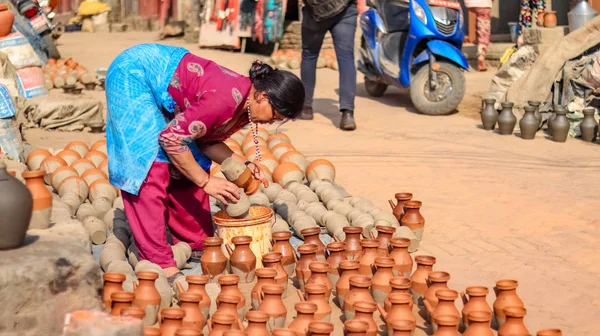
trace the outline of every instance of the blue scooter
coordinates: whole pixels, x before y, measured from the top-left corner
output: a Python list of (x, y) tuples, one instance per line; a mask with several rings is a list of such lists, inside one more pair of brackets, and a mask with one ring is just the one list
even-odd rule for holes
[(461, 50), (464, 37), (463, 27), (464, 19), (462, 9), (458, 0), (374, 0), (368, 4), (371, 8), (361, 15), (360, 24), (363, 34), (358, 63), (358, 70), (365, 75), (365, 84), (367, 92), (374, 97), (382, 96), (389, 85), (401, 88), (410, 88), (410, 96), (413, 104), (420, 113), (428, 115), (446, 115), (456, 110), (465, 93), (465, 80), (463, 69), (468, 71), (468, 63)]

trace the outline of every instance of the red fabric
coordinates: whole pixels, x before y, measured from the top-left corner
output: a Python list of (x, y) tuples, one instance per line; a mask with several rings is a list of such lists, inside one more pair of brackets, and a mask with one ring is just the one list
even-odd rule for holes
[(176, 266), (171, 248), (167, 241), (166, 227), (170, 230), (174, 244), (181, 241), (188, 243), (193, 250), (204, 250), (203, 241), (206, 237), (213, 236), (213, 229), (209, 197), (204, 191), (185, 178), (177, 179), (171, 177), (170, 170), (175, 168), (168, 163), (162, 162), (154, 162), (145, 181), (140, 188), (138, 196), (122, 191), (125, 210), (139, 253), (140, 260), (147, 260), (158, 265), (163, 268)]

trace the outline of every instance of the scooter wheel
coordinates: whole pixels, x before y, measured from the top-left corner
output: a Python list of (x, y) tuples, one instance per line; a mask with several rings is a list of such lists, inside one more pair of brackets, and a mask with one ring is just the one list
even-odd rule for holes
[(364, 78), (365, 82), (365, 86), (366, 90), (369, 94), (370, 95), (374, 97), (380, 97), (384, 94), (388, 87), (388, 85), (377, 81), (370, 80), (370, 79), (366, 77)]
[(463, 71), (455, 65), (448, 62), (438, 61), (439, 67), (436, 71), (437, 81), (437, 88), (431, 89), (429, 83), (429, 65), (423, 65), (411, 79), (410, 95), (411, 100), (417, 110), (421, 113), (427, 115), (447, 115), (453, 113), (457, 108), (464, 96), (466, 88), (465, 79)]

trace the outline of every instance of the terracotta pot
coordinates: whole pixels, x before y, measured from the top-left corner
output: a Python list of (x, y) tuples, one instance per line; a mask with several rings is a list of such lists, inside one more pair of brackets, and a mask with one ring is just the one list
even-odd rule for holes
[(281, 142), (271, 148), (271, 152), (277, 157), (278, 161), (282, 155), (289, 151), (294, 151), (296, 150), (294, 146), (289, 143), (285, 142)]
[(376, 303), (380, 305), (384, 305), (384, 301), (388, 295), (392, 290), (390, 282), (394, 277), (393, 271), (394, 263), (394, 259), (387, 257), (379, 257), (375, 259), (376, 271), (373, 276), (372, 280), (371, 293)]
[(367, 276), (361, 275), (356, 275), (351, 277), (350, 278), (350, 289), (345, 298), (344, 303), (344, 315), (347, 320), (353, 319), (355, 315), (353, 304), (357, 302), (370, 302), (375, 303), (375, 301), (371, 295), (369, 289), (372, 283), (371, 279)]
[(500, 113), (498, 117), (498, 121), (499, 133), (502, 135), (508, 135), (512, 134), (517, 121), (517, 119), (512, 110), (513, 110), (514, 103), (505, 101), (501, 103), (502, 107), (502, 111)]
[(556, 116), (552, 122), (552, 139), (556, 142), (566, 142), (570, 128), (570, 122), (566, 116), (567, 112), (566, 108), (563, 106), (555, 106), (555, 114)]
[(74, 168), (67, 166), (63, 166), (58, 168), (54, 171), (54, 172), (51, 177), (51, 184), (55, 191), (58, 192), (60, 186), (65, 179), (73, 176), (78, 177), (78, 173), (77, 172)]
[(121, 316), (128, 316), (132, 317), (136, 319), (143, 320), (145, 316), (145, 312), (143, 309), (135, 307), (128, 307), (130, 308), (125, 308), (121, 309)]
[(543, 329), (545, 330), (541, 330), (536, 333), (536, 336), (562, 336), (562, 331), (559, 329)]
[(288, 283), (288, 275), (281, 263), (282, 257), (281, 253), (274, 252), (264, 254), (262, 258), (262, 262), (265, 268), (272, 268), (277, 270), (277, 275), (275, 278), (276, 283), (282, 286), (284, 290), (283, 294), (283, 298), (285, 298), (287, 293)]
[(496, 300), (494, 301), (493, 308), (495, 318), (495, 322), (498, 327), (500, 327), (504, 324), (506, 317), (504, 313), (504, 309), (508, 307), (517, 307), (524, 308), (524, 304), (518, 296), (516, 290), (518, 286), (518, 282), (515, 280), (498, 280), (494, 289), (496, 296)]
[(309, 268), (311, 273), (310, 277), (306, 280), (305, 285), (312, 284), (322, 284), (326, 286), (327, 290), (325, 294), (326, 299), (328, 303), (331, 296), (333, 286), (329, 279), (327, 275), (330, 267), (329, 263), (325, 262), (318, 261), (314, 261), (309, 264)]
[(81, 159), (74, 161), (70, 166), (76, 170), (79, 176), (83, 176), (84, 173), (88, 170), (90, 170), (96, 168), (95, 166), (90, 160), (86, 159)]
[[(317, 310), (315, 313), (315, 320), (319, 320), (330, 321), (331, 315), (331, 309), (327, 301), (326, 297), (327, 287), (322, 284), (308, 284), (305, 289), (306, 293), (306, 301), (314, 303), (318, 306)], [(303, 300), (301, 292), (299, 292), (300, 299)]]
[(504, 307), (504, 313), (506, 317), (505, 323), (498, 329), (498, 336), (521, 335), (530, 335), (530, 334), (523, 321), (524, 318), (527, 312), (525, 308), (519, 307)]
[(432, 336), (460, 336), (458, 329), (459, 321), (460, 319), (454, 316), (438, 316), (435, 320), (435, 322), (438, 327), (437, 331)]
[(99, 151), (105, 154), (107, 154), (107, 141), (105, 140), (98, 140), (100, 141), (96, 141), (90, 148), (91, 151)]
[(546, 11), (544, 15), (544, 17), (543, 24), (544, 22), (544, 27), (548, 28), (552, 28), (557, 26), (557, 22), (556, 11)]
[(496, 124), (498, 119), (499, 114), (498, 113), (494, 106), (496, 101), (496, 100), (492, 98), (488, 98), (483, 100), (485, 104), (483, 108), (480, 113), (482, 124), (484, 130), (494, 130)]
[(188, 327), (182, 327), (178, 329), (175, 335), (176, 336), (202, 336), (202, 331), (198, 330), (194, 328)]
[(121, 309), (132, 307), (135, 296), (134, 293), (128, 292), (121, 291), (117, 292), (113, 292), (111, 295), (111, 311), (110, 316), (121, 316)]
[(404, 321), (398, 320), (391, 323), (392, 328), (393, 332), (392, 336), (412, 336), (414, 331), (416, 327), (415, 323), (411, 321)]
[(466, 294), (461, 292), (461, 296), (464, 306), (462, 310), (462, 324), (465, 329), (468, 325), (468, 317), (470, 313), (478, 311), (487, 312), (492, 313), (492, 310), (486, 300), (486, 297), (489, 291), (487, 287), (479, 286), (472, 286), (466, 288)]
[(98, 169), (100, 169), (107, 177), (109, 173), (108, 168), (108, 160), (104, 160), (99, 166)]
[(405, 213), (401, 220), (401, 225), (410, 228), (413, 232), (419, 241), (422, 239), (425, 221), (424, 217), (420, 214), (420, 209), (422, 205), (422, 202), (413, 200), (409, 201), (406, 201), (404, 205)]
[(179, 294), (180, 307), (186, 312), (185, 316), (183, 320), (183, 327), (189, 327), (194, 328), (201, 331), (204, 327), (206, 321), (200, 309), (199, 303), (202, 299), (202, 295), (197, 293), (186, 292)]
[(257, 309), (259, 305), (259, 299), (262, 286), (269, 284), (277, 284), (275, 278), (277, 275), (277, 270), (273, 268), (261, 268), (256, 270), (256, 276), (258, 279), (256, 284), (251, 292), (251, 303), (253, 309)]
[(237, 236), (232, 238), (232, 242), (235, 246), (235, 248), (232, 252), (230, 247), (226, 245), (230, 255), (230, 268), (232, 274), (238, 275), (241, 283), (249, 283), (254, 281), (256, 265), (257, 261), (256, 257), (250, 248), (250, 244), (252, 241), (252, 237), (248, 236)]
[(437, 317), (444, 316), (451, 316), (460, 319), (460, 314), (456, 307), (454, 302), (458, 297), (458, 292), (454, 290), (448, 289), (440, 289), (435, 294), (438, 300), (438, 305), (434, 308), (430, 305), (428, 301), (424, 301), (425, 307), (429, 312), (432, 322), (434, 333), (438, 327), (435, 321)]
[(45, 158), (52, 156), (52, 155), (48, 150), (44, 149), (35, 149), (28, 155), (26, 160), (28, 168), (32, 171), (40, 169), (41, 163)]
[(40, 170), (44, 170), (46, 174), (44, 178), (44, 182), (49, 185), (51, 184), (51, 174), (58, 168), (62, 166), (67, 166), (67, 164), (62, 158), (55, 156), (49, 156), (51, 157), (47, 157), (41, 162), (40, 166)]
[(355, 302), (354, 307), (355, 315), (354, 320), (361, 320), (367, 322), (369, 326), (367, 332), (367, 336), (378, 336), (378, 328), (376, 323), (373, 317), (374, 312), (377, 310), (377, 306), (375, 303), (367, 302)]
[(160, 329), (163, 336), (175, 336), (176, 331), (181, 327), (183, 323), (183, 319), (186, 314), (184, 310), (180, 308), (165, 308), (160, 311), (161, 318), (160, 325)]
[(336, 283), (336, 293), (337, 301), (339, 306), (343, 311), (344, 301), (346, 296), (350, 289), (349, 279), (353, 276), (360, 275), (359, 268), (360, 266), (358, 260), (345, 260), (340, 262), (339, 267), (340, 276), (338, 281)]
[(12, 26), (14, 21), (14, 15), (7, 5), (5, 4), (0, 4), (0, 37), (2, 37), (6, 36), (10, 34), (12, 30)]
[(385, 226), (377, 225), (375, 228), (378, 233), (376, 238), (379, 242), (378, 252), (379, 256), (386, 257), (389, 255), (390, 241), (392, 237), (396, 230), (396, 228), (389, 226)]
[(344, 335), (347, 336), (366, 336), (369, 326), (367, 322), (360, 320), (346, 320), (344, 323)]
[(309, 163), (303, 154), (297, 151), (293, 150), (294, 151), (288, 151), (279, 157), (279, 163), (291, 162), (297, 165), (301, 168), (302, 171), (306, 171), (306, 169)]
[(45, 171), (41, 170), (29, 171), (22, 172), (22, 177), (25, 179), (26, 185), (30, 192), (33, 198), (33, 210), (28, 229), (47, 229), (50, 223), (52, 208), (52, 195), (44, 184)]
[[(409, 278), (400, 277), (396, 277), (390, 280), (390, 285), (392, 289), (391, 293), (386, 298), (384, 302), (384, 308), (386, 312), (389, 312), (391, 308), (391, 302), (388, 297), (393, 293), (404, 293), (410, 295), (411, 281)], [(409, 304), (412, 311), (413, 302), (412, 299)]]
[(155, 280), (159, 277), (158, 273), (150, 271), (143, 272), (137, 272), (136, 275), (139, 281), (139, 286), (135, 282), (133, 283), (135, 298), (133, 304), (137, 307), (142, 309), (146, 309), (146, 306), (156, 307), (160, 306), (161, 298), (159, 293), (155, 286)]
[(105, 197), (112, 202), (117, 198), (118, 194), (118, 190), (113, 186), (112, 186), (108, 180), (98, 180), (94, 182), (89, 186), (89, 198), (92, 203), (95, 199), (101, 197)]
[(278, 165), (273, 172), (273, 181), (285, 187), (293, 182), (302, 183), (304, 176), (302, 169), (297, 165), (291, 162), (285, 162)]
[(336, 171), (334, 165), (330, 161), (323, 159), (318, 159), (311, 162), (306, 168), (306, 176), (308, 181), (311, 182), (314, 180), (322, 180), (334, 183)]
[(430, 273), (432, 272), (433, 266), (436, 262), (436, 258), (431, 256), (425, 256), (421, 255), (415, 257), (415, 262), (417, 263), (417, 267), (415, 271), (410, 278), (412, 283), (411, 286), (411, 291), (413, 298), (413, 302), (421, 307), (423, 306), (422, 300), (427, 288), (427, 279)]
[(232, 315), (224, 313), (215, 313), (212, 317), (211, 321), (209, 323), (209, 331), (208, 336), (222, 336), (224, 332), (228, 331), (232, 329), (232, 326), (235, 322), (237, 318)]
[(331, 284), (336, 284), (339, 279), (339, 265), (341, 261), (347, 260), (345, 252), (345, 242), (334, 242), (327, 245), (327, 248), (329, 252), (329, 256), (326, 261), (329, 265), (328, 277)]
[(360, 263), (360, 270), (359, 268), (361, 274), (369, 277), (373, 276), (373, 267), (375, 260), (378, 256), (379, 241), (374, 239), (364, 239), (361, 241), (362, 251), (359, 261)]
[(274, 243), (271, 252), (276, 252), (281, 253), (282, 257), (282, 265), (289, 277), (292, 277), (295, 270), (296, 263), (297, 259), (297, 254), (288, 240), (292, 237), (292, 233), (288, 231), (282, 231), (280, 232), (273, 232), (272, 235)]
[(492, 319), (492, 314), (488, 312), (478, 311), (474, 311), (468, 314), (468, 325), (467, 329), (463, 332), (463, 336), (493, 336), (494, 334), (490, 326), (490, 323)]
[(389, 256), (394, 259), (394, 271), (397, 275), (406, 277), (410, 277), (412, 270), (413, 266), (413, 262), (412, 258), (409, 253), (408, 249), (410, 245), (410, 239), (406, 238), (392, 238), (390, 242), (392, 249)]
[(317, 246), (313, 244), (306, 244), (306, 243), (298, 247), (298, 253), (301, 255), (296, 265), (295, 271), (298, 284), (301, 290), (304, 291), (305, 282), (310, 278), (311, 272), (308, 266), (313, 262), (318, 261), (317, 256)]
[(380, 306), (378, 306), (380, 312), (387, 326), (388, 330), (393, 330), (392, 323), (399, 321), (409, 321), (416, 324), (416, 319), (410, 308), (411, 295), (404, 293), (393, 293), (389, 295), (389, 299), (392, 305), (392, 306), (389, 312), (385, 312), (385, 310)]
[(296, 331), (297, 336), (306, 336), (310, 322), (314, 321), (314, 316), (318, 308), (316, 304), (312, 302), (297, 302), (294, 307), (297, 313), (296, 317), (294, 319), (288, 326), (288, 328)]
[(317, 251), (316, 256), (318, 260), (322, 261), (326, 261), (326, 246), (322, 242), (319, 237), (321, 231), (320, 227), (312, 227), (314, 228), (309, 228), (301, 230), (301, 233), (304, 238), (304, 244), (313, 244), (317, 246)]
[(79, 153), (82, 158), (88, 153), (89, 149), (89, 148), (86, 143), (79, 141), (75, 141), (68, 143), (65, 147), (65, 149), (70, 149), (74, 150)]
[(111, 297), (112, 293), (119, 292), (124, 292), (122, 285), (126, 278), (125, 274), (119, 273), (112, 273), (108, 272), (103, 274), (104, 285), (103, 290), (103, 299), (104, 305), (106, 309), (111, 309), (112, 306), (111, 301)]
[(69, 176), (64, 179), (58, 186), (58, 194), (62, 197), (69, 193), (73, 193), (78, 195), (82, 203), (89, 197), (89, 190), (88, 186), (82, 178), (78, 176)]
[(262, 311), (254, 310), (256, 311), (248, 311), (246, 315), (246, 319), (248, 320), (248, 324), (245, 330), (248, 335), (257, 336), (271, 336), (267, 329), (267, 323), (269, 320), (269, 315)]
[(228, 330), (223, 333), (223, 336), (248, 336), (248, 335), (245, 331), (237, 330)]
[(107, 159), (107, 155), (99, 151), (92, 150), (87, 153), (86, 154), (83, 158), (91, 161), (97, 167), (105, 160)]
[(395, 194), (396, 204), (391, 200), (389, 200), (389, 203), (392, 209), (394, 217), (395, 217), (399, 222), (404, 214), (404, 203), (407, 201), (411, 200), (413, 196), (412, 193), (407, 193), (403, 192), (401, 193), (397, 193)]
[(347, 226), (342, 229), (346, 236), (345, 240), (346, 246), (345, 252), (348, 259), (351, 260), (358, 260), (362, 253), (361, 236), (362, 232), (362, 228), (356, 227)]
[(240, 277), (234, 274), (230, 274), (226, 275), (222, 275), (218, 277), (218, 281), (221, 290), (218, 295), (216, 299), (217, 307), (220, 301), (220, 296), (226, 295), (235, 296), (239, 297), (239, 302), (237, 306), (237, 312), (240, 318), (243, 318), (245, 315), (245, 308), (246, 300), (244, 295), (239, 288), (238, 285)]
[(220, 247), (223, 243), (223, 239), (218, 237), (209, 237), (204, 239), (204, 245), (205, 249), (203, 254), (200, 260), (201, 265), (203, 274), (209, 275), (210, 278), (213, 279), (217, 276), (224, 273), (227, 266), (227, 258)]
[(584, 118), (579, 126), (581, 134), (581, 138), (583, 141), (590, 142), (596, 138), (598, 130), (598, 121), (597, 123), (594, 117), (595, 113), (595, 108), (587, 108), (583, 110)]
[(232, 330), (243, 330), (243, 327), (239, 313), (240, 311), (239, 307), (240, 301), (240, 297), (237, 295), (225, 295), (219, 294), (217, 302), (217, 309), (215, 313), (221, 313), (230, 315), (235, 317), (235, 321), (232, 326)]
[(288, 328), (281, 328), (273, 330), (272, 335), (273, 336), (297, 336), (296, 331)]
[(525, 112), (519, 123), (520, 132), (523, 139), (534, 139), (539, 126), (539, 122), (535, 115), (536, 108), (532, 106), (525, 106), (524, 109)]
[(64, 149), (55, 156), (57, 156), (62, 158), (68, 164), (66, 165), (70, 165), (77, 160), (82, 159), (78, 152), (75, 151), (70, 149)]
[(536, 25), (539, 27), (544, 27), (544, 20), (545, 12), (543, 11), (538, 11), (537, 15), (536, 16)]
[(262, 293), (264, 294), (264, 298), (262, 299), (260, 304), (258, 310), (262, 311), (268, 314), (270, 318), (268, 324), (271, 330), (279, 328), (284, 328), (287, 311), (282, 299), (282, 295), (285, 289), (280, 285), (264, 285), (262, 288)]
[(291, 144), (291, 140), (290, 139), (286, 134), (281, 132), (277, 132), (277, 133), (270, 134), (267, 139), (267, 142), (270, 149), (271, 149), (276, 145), (282, 142), (287, 142), (285, 143)]
[[(189, 287), (187, 291), (189, 293), (195, 293), (201, 295), (202, 299), (199, 303), (199, 307), (204, 317), (204, 320), (207, 321), (209, 317), (209, 313), (211, 302), (209, 295), (206, 291), (205, 286), (209, 281), (209, 277), (205, 275), (189, 275), (185, 277)], [(179, 293), (183, 293), (186, 292), (180, 282), (176, 282)]]
[(438, 304), (438, 300), (436, 294), (436, 292), (442, 289), (449, 289), (447, 284), (450, 278), (450, 274), (446, 272), (436, 271), (430, 273), (428, 277), (428, 287), (424, 295), (424, 300), (428, 302), (428, 304), (432, 311), (436, 309)]
[[(94, 169), (89, 169), (84, 172), (81, 176), (82, 179), (86, 182), (88, 186), (92, 185), (95, 181), (100, 180), (105, 180), (109, 178), (105, 175), (103, 171), (97, 168), (92, 168)], [(74, 168), (70, 167), (68, 167), (72, 169)]]
[(332, 323), (321, 321), (313, 321), (309, 323), (309, 331), (311, 336), (330, 336), (333, 331), (334, 331), (334, 327)]

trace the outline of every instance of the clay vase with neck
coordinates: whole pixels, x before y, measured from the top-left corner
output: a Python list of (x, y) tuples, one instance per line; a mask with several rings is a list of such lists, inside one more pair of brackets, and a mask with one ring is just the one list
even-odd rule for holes
[(389, 294), (392, 290), (390, 282), (394, 277), (393, 271), (394, 263), (394, 259), (387, 257), (379, 257), (375, 259), (376, 271), (373, 276), (372, 280), (371, 293), (376, 303), (383, 306), (385, 299)]
[[(194, 328), (186, 327), (182, 327), (178, 329), (175, 335), (176, 336), (202, 336), (202, 331), (198, 330)], [(229, 336), (233, 336), (235, 335), (231, 335)]]
[(0, 160), (0, 189), (2, 192), (0, 195), (0, 212), (3, 216), (0, 216), (0, 249), (13, 249), (22, 246), (24, 241), (29, 224), (32, 217), (33, 201), (32, 195), (26, 186), (17, 179), (9, 174), (6, 168), (6, 164)]
[(204, 245), (205, 249), (200, 261), (203, 273), (209, 276), (211, 280), (217, 276), (224, 273), (226, 269), (227, 265), (227, 258), (220, 247), (223, 243), (223, 239), (218, 237), (209, 237), (204, 239)]
[(275, 252), (271, 252), (263, 255), (262, 262), (265, 268), (272, 268), (277, 270), (277, 274), (275, 278), (276, 283), (282, 286), (284, 290), (283, 294), (283, 298), (287, 297), (288, 279), (288, 275), (283, 267), (281, 263), (282, 258), (281, 253)]
[(253, 309), (257, 309), (259, 305), (259, 299), (262, 286), (269, 284), (277, 284), (275, 278), (277, 274), (277, 270), (272, 268), (261, 268), (256, 270), (256, 276), (258, 279), (256, 284), (251, 292), (251, 304)]
[(566, 108), (563, 106), (555, 106), (555, 112), (556, 116), (552, 123), (552, 137), (555, 142), (566, 142), (570, 128), (570, 122), (566, 116), (567, 112)]
[(390, 293), (389, 298), (392, 306), (389, 312), (386, 312), (380, 305), (378, 308), (387, 326), (387, 330), (393, 330), (392, 323), (396, 321), (408, 321), (412, 322), (416, 324), (416, 317), (414, 316), (410, 307), (411, 295), (404, 293)]
[(493, 308), (495, 319), (496, 326), (499, 328), (504, 324), (506, 317), (504, 313), (504, 309), (508, 307), (516, 307), (525, 308), (523, 303), (517, 294), (516, 290), (518, 286), (518, 282), (515, 280), (510, 280), (506, 279), (497, 281), (494, 289), (496, 296), (496, 300), (494, 301)]
[(468, 320), (468, 326), (464, 332), (463, 331), (463, 336), (493, 336), (494, 334), (490, 326), (492, 318), (492, 314), (488, 312), (480, 311), (474, 311), (470, 312), (467, 318)]
[(441, 315), (443, 316), (438, 316), (435, 320), (435, 322), (438, 327), (437, 331), (432, 336), (460, 336), (460, 333), (458, 331), (459, 321), (460, 319), (454, 316), (447, 316)]
[(545, 29), (546, 28), (553, 28), (557, 26), (557, 20), (556, 11), (545, 11), (544, 14), (544, 18), (543, 20)]
[(199, 305), (202, 298), (201, 294), (195, 293), (186, 292), (179, 294), (180, 308), (184, 310), (186, 314), (183, 320), (183, 327), (189, 327), (194, 328), (200, 331), (204, 328), (206, 321), (200, 309)]
[(6, 36), (11, 33), (12, 28), (14, 21), (14, 15), (7, 5), (5, 4), (1, 4), (0, 7), (0, 37), (2, 37)]
[(367, 336), (377, 336), (378, 332), (378, 328), (373, 316), (374, 313), (377, 309), (377, 305), (373, 303), (369, 302), (355, 302), (354, 307), (355, 315), (354, 320), (361, 320), (366, 322), (370, 325), (367, 331)]
[(347, 226), (342, 229), (346, 236), (345, 240), (346, 246), (345, 250), (346, 256), (349, 260), (358, 260), (362, 252), (361, 237), (362, 232), (362, 228), (356, 227)]
[(595, 108), (587, 108), (583, 110), (584, 118), (579, 126), (581, 134), (581, 138), (583, 141), (590, 142), (596, 138), (598, 130), (598, 121), (597, 123), (594, 117), (595, 113)]
[(316, 256), (319, 261), (326, 261), (326, 246), (322, 242), (319, 237), (321, 231), (320, 227), (312, 227), (314, 228), (309, 228), (301, 230), (301, 233), (304, 238), (304, 244), (313, 244), (317, 246), (317, 251)]
[(309, 264), (309, 268), (311, 272), (309, 279), (305, 282), (305, 286), (313, 283), (318, 284), (322, 284), (326, 286), (327, 290), (325, 295), (328, 303), (331, 296), (333, 286), (329, 279), (327, 275), (330, 267), (327, 262), (316, 261)]
[(368, 328), (369, 326), (367, 322), (360, 320), (346, 320), (344, 323), (344, 336), (366, 336), (367, 334)]
[[(395, 277), (390, 281), (390, 285), (392, 289), (391, 293), (386, 298), (384, 302), (384, 308), (386, 312), (389, 312), (391, 308), (391, 302), (388, 297), (393, 293), (405, 293), (411, 295), (410, 291), (411, 285), (411, 281), (409, 278), (399, 277)], [(412, 299), (409, 304), (412, 311), (413, 303)]]
[(341, 261), (347, 260), (345, 252), (345, 242), (334, 242), (327, 245), (328, 250), (329, 252), (329, 256), (326, 261), (329, 265), (329, 269), (327, 275), (331, 283), (332, 284), (336, 284), (339, 279), (339, 265)]
[(267, 324), (269, 320), (269, 315), (262, 311), (254, 310), (256, 311), (248, 311), (246, 315), (246, 319), (248, 320), (248, 324), (245, 330), (248, 335), (257, 336), (271, 336), (267, 328)]
[(314, 316), (318, 308), (316, 304), (311, 302), (298, 302), (294, 305), (297, 314), (293, 321), (289, 324), (288, 328), (295, 331), (298, 336), (306, 336), (310, 322), (314, 321)]
[(395, 336), (412, 336), (414, 331), (416, 327), (415, 323), (411, 321), (403, 321), (399, 320), (391, 323), (391, 325), (393, 329), (393, 333), (389, 334), (391, 333), (388, 331), (388, 335)]
[[(327, 289), (324, 284), (308, 284), (305, 289), (306, 293), (306, 301), (315, 303), (317, 306), (317, 310), (315, 314), (315, 320), (319, 320), (330, 321), (331, 315), (331, 309), (326, 299), (326, 295)], [(299, 294), (301, 300), (304, 298)]]
[(292, 237), (292, 233), (288, 231), (281, 231), (279, 232), (273, 232), (272, 235), (274, 243), (271, 252), (277, 252), (282, 254), (282, 265), (289, 277), (292, 277), (295, 270), (297, 259), (297, 254), (288, 240)]
[(216, 299), (217, 306), (220, 301), (220, 296), (227, 295), (231, 296), (235, 296), (239, 298), (239, 302), (237, 306), (237, 313), (240, 318), (243, 318), (245, 315), (245, 308), (246, 300), (244, 295), (241, 291), (238, 286), (239, 280), (239, 276), (234, 274), (227, 275), (223, 275), (219, 276), (218, 280), (221, 290), (219, 294)]
[(363, 275), (356, 275), (351, 277), (350, 278), (350, 289), (345, 298), (344, 303), (344, 315), (347, 320), (353, 319), (355, 315), (354, 307), (354, 303), (359, 302), (367, 302), (376, 303), (371, 294), (369, 290), (372, 284), (370, 277)]
[(485, 104), (483, 108), (480, 113), (482, 122), (483, 130), (494, 130), (496, 123), (498, 120), (498, 113), (494, 107), (496, 100), (488, 98), (483, 100)]
[(461, 296), (464, 306), (462, 310), (462, 318), (461, 322), (464, 329), (468, 326), (468, 317), (470, 313), (478, 311), (487, 312), (492, 313), (492, 310), (486, 300), (486, 295), (487, 297), (489, 291), (487, 287), (479, 286), (471, 286), (466, 288), (466, 294), (461, 292)]
[(295, 269), (296, 277), (300, 290), (304, 291), (305, 282), (310, 278), (311, 272), (308, 266), (313, 262), (318, 261), (317, 257), (317, 253), (318, 247), (314, 244), (306, 244), (306, 243), (298, 247), (298, 252), (300, 256)]
[(375, 260), (378, 256), (379, 241), (374, 239), (362, 239), (361, 242), (362, 248), (362, 252), (359, 260), (360, 266), (359, 270), (361, 274), (369, 277), (373, 277), (373, 267)]
[(242, 330), (243, 326), (238, 312), (239, 312), (238, 306), (240, 302), (239, 296), (235, 295), (219, 295), (219, 300), (217, 303), (217, 308), (216, 312), (221, 313), (227, 314), (235, 317), (235, 321), (232, 326), (232, 330)]
[(155, 280), (159, 277), (158, 273), (147, 271), (142, 272), (137, 272), (136, 275), (139, 281), (139, 286), (133, 283), (135, 298), (133, 304), (137, 307), (146, 310), (146, 315), (149, 315), (150, 311), (154, 312), (160, 306), (161, 298), (159, 293), (155, 286)]
[(103, 301), (106, 309), (111, 309), (112, 305), (111, 304), (111, 297), (112, 293), (124, 291), (122, 285), (126, 278), (125, 274), (119, 273), (112, 273), (108, 272), (103, 274), (104, 285), (103, 292)]
[(336, 283), (336, 294), (338, 305), (343, 311), (344, 300), (346, 296), (350, 289), (349, 279), (353, 276), (360, 275), (359, 268), (360, 266), (358, 260), (345, 260), (340, 262), (339, 267), (340, 277)]
[(39, 170), (35, 171), (26, 171), (22, 173), (22, 177), (25, 179), (26, 185), (33, 197), (33, 211), (29, 225), (29, 229), (46, 229), (49, 227), (52, 209), (52, 194), (46, 187), (43, 179), (46, 174), (44, 170)]
[(532, 106), (525, 106), (524, 109), (525, 113), (519, 122), (520, 131), (522, 139), (534, 139), (539, 126), (539, 122), (534, 113), (535, 113), (536, 108)]
[(405, 213), (401, 221), (401, 225), (410, 228), (420, 242), (422, 238), (423, 234), (424, 227), (425, 221), (424, 217), (421, 215), (420, 210), (422, 206), (422, 201), (411, 200), (404, 203)]
[(538, 121), (538, 130), (540, 126), (541, 128), (542, 121), (542, 117), (540, 111), (541, 102), (537, 101), (528, 101), (528, 105), (533, 107), (535, 108), (534, 115)]
[(296, 331), (288, 328), (280, 328), (272, 331), (272, 336), (297, 336), (297, 335)]
[(215, 312), (212, 317), (209, 323), (209, 331), (208, 336), (221, 336), (227, 331), (231, 330), (236, 320), (236, 316), (229, 314), (225, 313)]
[(160, 311), (161, 316), (160, 329), (163, 336), (175, 336), (176, 331), (183, 325), (183, 319), (186, 314), (184, 310), (180, 308), (166, 308)]
[(376, 238), (379, 242), (378, 253), (379, 256), (386, 257), (389, 255), (389, 251), (390, 243), (392, 236), (395, 232), (396, 228), (389, 226), (383, 226), (379, 225), (375, 227), (378, 233)]
[(525, 325), (523, 320), (527, 312), (525, 308), (519, 307), (505, 307), (504, 311), (506, 318), (505, 323), (498, 330), (498, 336), (521, 335), (531, 335)]
[[(209, 281), (209, 277), (206, 275), (189, 275), (185, 277), (189, 287), (187, 292), (200, 294), (202, 296), (202, 300), (199, 303), (199, 307), (204, 317), (204, 321), (208, 321), (209, 317), (209, 313), (211, 304), (211, 300), (205, 288), (206, 285)], [(177, 282), (177, 286), (180, 293), (186, 292), (181, 284)]]
[(448, 289), (440, 289), (435, 294), (438, 300), (438, 305), (434, 308), (430, 306), (428, 301), (424, 301), (425, 306), (429, 313), (432, 323), (433, 331), (436, 332), (438, 327), (435, 321), (437, 317), (444, 316), (452, 316), (458, 319), (460, 318), (460, 314), (454, 303), (458, 296), (458, 292), (454, 290)]
[(139, 308), (135, 307), (130, 307), (126, 308), (121, 309), (121, 316), (127, 316), (132, 317), (139, 320), (143, 320), (145, 316), (145, 311)]
[(434, 271), (429, 274), (427, 283), (428, 287), (424, 295), (424, 301), (428, 302), (431, 312), (435, 310), (438, 304), (438, 300), (436, 296), (436, 291), (443, 289), (449, 289), (447, 284), (450, 278), (449, 273), (445, 272), (438, 271)]
[[(256, 257), (250, 248), (250, 245), (252, 241), (252, 237), (248, 236), (237, 236), (232, 238), (231, 242), (235, 245), (235, 249), (230, 254), (230, 263), (231, 273), (239, 276), (240, 283), (250, 283), (254, 281), (257, 261)], [(226, 244), (228, 251), (231, 249)]]
[(513, 110), (514, 103), (510, 102), (501, 102), (502, 110), (498, 117), (498, 123), (499, 131), (501, 135), (508, 135), (512, 134), (517, 121), (517, 119), (512, 110)]
[(542, 329), (544, 330), (539, 330), (536, 334), (536, 336), (562, 336), (562, 331), (559, 329)]
[(121, 316), (121, 309), (132, 307), (135, 297), (134, 293), (121, 291), (111, 293), (111, 309), (110, 316)]
[(264, 295), (259, 306), (258, 310), (262, 311), (268, 314), (270, 318), (268, 324), (271, 330), (284, 327), (287, 311), (282, 299), (282, 295), (285, 289), (280, 285), (264, 285), (262, 288), (262, 292)]
[(334, 327), (332, 323), (321, 321), (313, 321), (309, 323), (309, 331), (311, 336), (330, 336), (333, 331), (334, 331)]
[(422, 299), (427, 289), (427, 279), (430, 273), (432, 272), (433, 266), (436, 262), (436, 257), (420, 255), (415, 257), (415, 261), (417, 265), (415, 272), (411, 275), (411, 291), (413, 298), (414, 303), (422, 307), (423, 305)]
[(413, 196), (412, 193), (408, 193), (402, 192), (401, 193), (397, 193), (395, 194), (396, 204), (391, 200), (389, 200), (389, 203), (392, 209), (394, 217), (400, 222), (401, 219), (404, 214), (404, 203), (407, 201), (411, 200)]
[(410, 239), (406, 238), (393, 238), (390, 242), (392, 249), (389, 256), (394, 259), (395, 264), (393, 269), (396, 275), (400, 276), (409, 277), (412, 271), (413, 265), (413, 261), (408, 251), (408, 247), (410, 246)]

